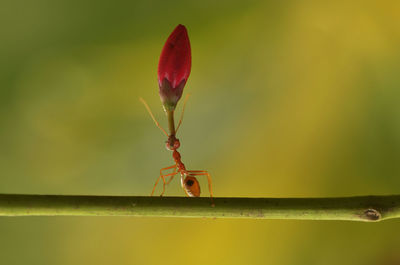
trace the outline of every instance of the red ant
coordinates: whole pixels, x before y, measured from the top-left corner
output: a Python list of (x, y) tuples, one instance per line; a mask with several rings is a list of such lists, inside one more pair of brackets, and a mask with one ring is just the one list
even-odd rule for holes
[[(151, 196), (153, 195), (157, 185), (161, 178), (163, 182), (163, 190), (160, 196), (164, 196), (163, 195), (165, 191), (165, 186), (170, 183), (176, 174), (180, 173), (181, 177), (181, 185), (188, 197), (200, 197), (200, 185), (195, 176), (207, 176), (209, 190), (211, 199), (212, 199), (213, 195), (212, 190), (212, 182), (210, 174), (206, 171), (202, 170), (187, 170), (185, 166), (181, 160), (181, 155), (177, 150), (180, 146), (180, 141), (176, 138), (176, 134), (182, 122), (185, 108), (188, 97), (187, 95), (184, 102), (183, 108), (180, 119), (177, 126), (176, 131), (174, 126), (173, 111), (167, 112), (169, 122), (169, 126), (170, 134), (168, 135), (155, 118), (146, 102), (141, 98), (140, 99), (146, 108), (156, 125), (168, 138), (166, 142), (166, 146), (167, 150), (174, 151), (172, 155), (175, 162), (175, 164), (171, 166), (160, 169), (160, 175), (156, 182), (152, 191)], [(173, 169), (172, 173), (165, 174), (162, 172), (169, 169)], [(171, 177), (167, 182), (166, 177)]]

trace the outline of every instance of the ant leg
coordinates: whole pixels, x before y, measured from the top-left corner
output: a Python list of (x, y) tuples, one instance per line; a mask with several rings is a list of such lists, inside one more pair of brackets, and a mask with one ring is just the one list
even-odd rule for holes
[[(153, 196), (155, 189), (158, 184), (159, 181), (162, 176), (158, 177), (157, 181), (156, 181), (150, 196)], [(165, 179), (163, 179), (163, 180), (165, 184)], [(165, 186), (164, 184), (164, 188), (165, 190)], [(164, 194), (164, 191), (163, 192)]]
[(171, 172), (171, 177), (170, 178), (167, 182), (167, 186), (169, 184), (177, 173), (177, 171), (176, 173), (177, 167), (175, 167), (173, 171), (173, 175)]
[[(175, 173), (177, 168), (177, 167), (178, 166), (174, 165), (166, 168), (161, 169), (160, 171), (160, 175), (162, 175), (167, 176), (163, 174), (162, 172), (166, 170), (174, 168), (173, 173)], [(167, 175), (170, 176), (171, 176), (169, 180), (166, 184), (169, 184), (173, 178), (175, 174), (171, 175)]]
[(212, 202), (212, 206), (216, 206), (215, 205), (213, 201), (212, 183), (211, 175), (206, 171), (202, 170), (191, 170), (186, 172), (190, 173), (189, 174), (189, 176), (207, 176), (208, 185), (209, 187), (210, 197)]
[(174, 168), (174, 173), (175, 171), (177, 166), (176, 165), (176, 164), (165, 168), (160, 169), (160, 175), (164, 175), (163, 174), (162, 172), (166, 170)]
[(160, 170), (160, 176), (157, 180), (154, 186), (152, 191), (151, 196), (153, 196), (155, 190), (157, 185), (158, 185), (158, 183), (160, 179), (160, 177), (163, 181), (163, 191), (161, 195), (162, 197), (163, 193), (164, 195), (166, 182), (164, 177), (165, 177), (163, 173), (162, 172), (169, 169), (174, 168), (176, 169), (176, 165), (174, 165), (169, 167), (163, 168)]
[(165, 191), (165, 187), (169, 182), (168, 183), (166, 182), (165, 177), (171, 176), (170, 180), (171, 182), (171, 180), (174, 176), (175, 174), (176, 176), (177, 172), (172, 172), (174, 173), (170, 173), (165, 175), (161, 175), (160, 178), (162, 178), (163, 182), (163, 191), (160, 196), (164, 196), (163, 195)]

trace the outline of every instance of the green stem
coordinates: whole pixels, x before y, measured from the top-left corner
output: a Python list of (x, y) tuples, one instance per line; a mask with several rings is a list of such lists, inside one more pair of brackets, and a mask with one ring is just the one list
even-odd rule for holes
[(394, 218), (400, 218), (400, 195), (384, 196), (371, 196), (328, 198), (214, 198), (215, 207), (211, 206), (210, 198), (166, 197), (134, 197), (112, 196), (74, 196), (52, 195), (12, 195), (0, 194), (0, 216), (131, 216), (166, 217), (183, 217), (232, 218), (279, 219), (320, 220), (379, 221)]
[(175, 130), (174, 115), (174, 111), (172, 110), (166, 110), (168, 121), (169, 132), (171, 136), (172, 134), (174, 137), (176, 132)]

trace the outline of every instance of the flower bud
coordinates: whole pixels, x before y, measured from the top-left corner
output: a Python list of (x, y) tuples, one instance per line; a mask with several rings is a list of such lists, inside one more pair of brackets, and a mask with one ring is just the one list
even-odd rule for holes
[(191, 68), (191, 51), (189, 39), (185, 26), (179, 24), (174, 30), (168, 38), (163, 48), (160, 58), (158, 68), (158, 74), (159, 92), (161, 100), (166, 111), (173, 111), (182, 95), (183, 89), (190, 74)]

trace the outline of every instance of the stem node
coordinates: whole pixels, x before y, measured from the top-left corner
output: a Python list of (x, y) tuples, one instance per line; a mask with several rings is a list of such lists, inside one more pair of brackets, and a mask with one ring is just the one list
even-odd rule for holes
[(365, 209), (363, 217), (367, 220), (372, 221), (378, 221), (380, 220), (382, 216), (380, 212), (378, 210), (371, 208), (366, 210)]

